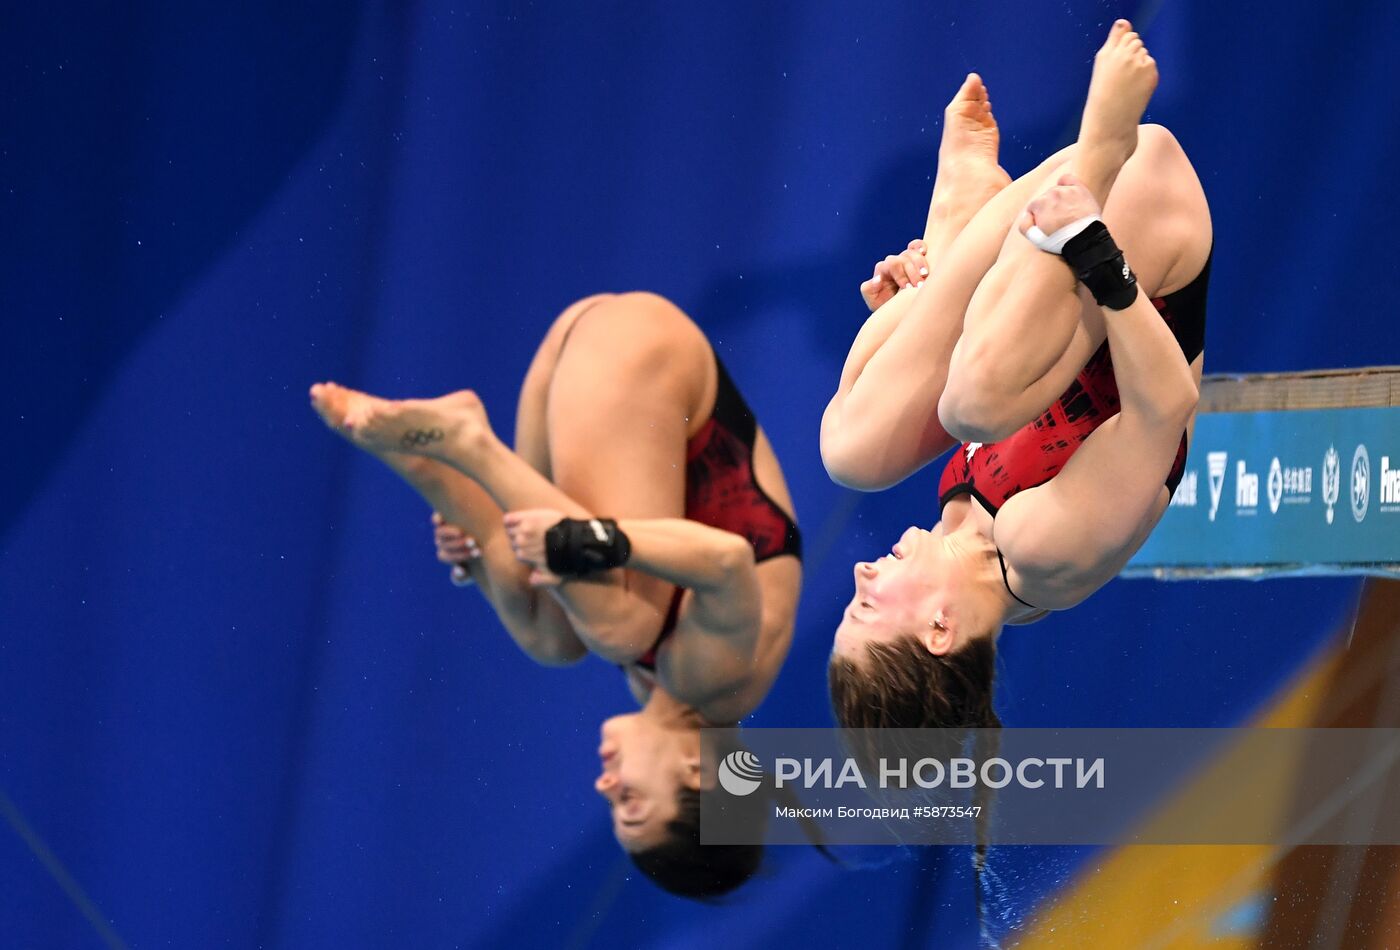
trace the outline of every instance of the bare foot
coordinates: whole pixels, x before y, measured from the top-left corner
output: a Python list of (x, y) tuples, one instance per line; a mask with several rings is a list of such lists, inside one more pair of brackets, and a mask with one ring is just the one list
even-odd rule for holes
[[(998, 164), (999, 130), (993, 114), (987, 88), (977, 73), (971, 73), (945, 109), (937, 172), (930, 206), (929, 231), (935, 230), (939, 221), (954, 222), (959, 230), (991, 197), (1011, 183), (1011, 178)], [(938, 235), (926, 235), (926, 243), (936, 243)]]
[(1125, 19), (1114, 22), (1104, 46), (1097, 53), (1079, 135), (1079, 148), (1073, 163), (1076, 172), (1102, 206), (1117, 174), (1136, 148), (1139, 124), (1158, 81), (1157, 65), (1146, 49), (1141, 38)]
[(971, 72), (944, 111), (944, 124), (939, 151), (939, 169), (941, 173), (947, 165), (952, 171), (960, 163), (965, 162), (972, 166), (998, 168), (999, 130), (993, 114), (986, 85), (978, 74)]
[(469, 463), (475, 452), (493, 436), (484, 408), (474, 392), (464, 390), (434, 399), (387, 400), (331, 383), (319, 383), (311, 387), (312, 405), (327, 424), (359, 446), (382, 458), (401, 453), (439, 459), (457, 465)]

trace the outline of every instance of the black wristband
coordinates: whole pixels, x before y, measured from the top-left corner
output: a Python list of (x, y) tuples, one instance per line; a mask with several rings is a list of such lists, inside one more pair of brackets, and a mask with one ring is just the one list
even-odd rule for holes
[(549, 570), (560, 576), (580, 576), (621, 566), (627, 562), (631, 552), (629, 540), (613, 519), (566, 519), (561, 520), (547, 531), (545, 536), (546, 562)]
[(1103, 221), (1094, 221), (1078, 234), (1068, 240), (1062, 251), (1062, 257), (1101, 306), (1116, 310), (1127, 309), (1137, 298), (1137, 281)]

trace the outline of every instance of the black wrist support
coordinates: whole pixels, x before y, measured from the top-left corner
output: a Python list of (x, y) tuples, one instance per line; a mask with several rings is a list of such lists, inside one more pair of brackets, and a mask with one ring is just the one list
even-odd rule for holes
[(1102, 221), (1094, 221), (1080, 233), (1067, 241), (1062, 251), (1062, 257), (1101, 306), (1116, 310), (1126, 309), (1135, 301), (1137, 294), (1137, 281), (1118, 247)]
[(548, 569), (559, 576), (579, 576), (618, 567), (626, 563), (631, 554), (630, 541), (613, 519), (594, 519), (584, 520), (567, 518), (560, 521), (548, 530), (545, 535), (546, 559)]

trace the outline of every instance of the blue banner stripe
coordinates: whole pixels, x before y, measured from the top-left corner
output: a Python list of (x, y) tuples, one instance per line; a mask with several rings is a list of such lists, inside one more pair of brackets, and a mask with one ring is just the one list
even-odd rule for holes
[(1400, 408), (1355, 408), (1202, 414), (1198, 419), (1185, 476), (1168, 510), (1146, 544), (1128, 565), (1128, 572), (1159, 567), (1231, 567), (1301, 565), (1341, 568), (1400, 563)]

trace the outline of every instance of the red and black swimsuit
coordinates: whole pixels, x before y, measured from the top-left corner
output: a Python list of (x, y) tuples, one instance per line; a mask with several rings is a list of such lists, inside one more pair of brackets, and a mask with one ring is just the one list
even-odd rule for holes
[[(685, 518), (743, 536), (752, 544), (757, 562), (784, 555), (801, 556), (801, 537), (798, 527), (789, 515), (765, 493), (756, 480), (752, 460), (757, 434), (757, 421), (724, 367), (716, 355), (718, 385), (714, 408), (709, 419), (687, 443)], [(675, 629), (684, 589), (677, 587), (671, 599), (666, 620), (654, 644), (635, 664), (654, 671), (657, 649)]]
[[(962, 443), (943, 470), (939, 486), (940, 512), (952, 498), (964, 494), (972, 495), (994, 518), (1002, 505), (1018, 492), (1043, 485), (1059, 473), (1076, 450), (1098, 426), (1120, 410), (1119, 395), (1107, 341), (1095, 353), (1070, 386), (1045, 413), (1005, 439), (992, 443)], [(1174, 334), (1189, 365), (1203, 350), (1207, 290), (1210, 266), (1209, 259), (1199, 275), (1183, 289), (1151, 301)], [(1184, 473), (1188, 447), (1185, 432), (1165, 484), (1173, 494)], [(1011, 591), (1008, 582), (1007, 589), (1020, 602), (1032, 607)], [(1001, 564), (1005, 582), (1007, 569), (1003, 558)]]

